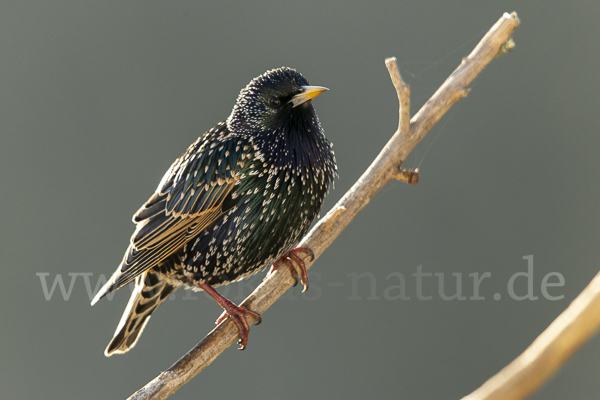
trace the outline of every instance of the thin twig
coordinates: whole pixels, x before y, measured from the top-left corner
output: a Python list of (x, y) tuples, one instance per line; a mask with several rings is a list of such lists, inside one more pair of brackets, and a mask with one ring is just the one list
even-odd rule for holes
[(410, 87), (402, 79), (397, 66), (397, 61), (395, 57), (385, 59), (385, 63), (398, 96), (399, 102), (399, 121), (398, 130), (403, 134), (408, 133), (410, 128)]
[[(389, 181), (398, 177), (398, 171), (406, 157), (453, 104), (468, 94), (466, 88), (479, 73), (495, 56), (519, 24), (516, 13), (510, 14), (505, 13), (484, 37), (473, 51), (461, 64), (408, 124), (409, 109), (408, 87), (402, 84), (399, 72), (395, 77), (396, 66), (392, 59), (393, 67), (390, 72), (400, 100), (400, 127), (368, 169), (326, 216), (320, 220), (298, 246), (311, 248), (316, 258), (324, 251), (352, 220)], [(203, 339), (200, 343), (172, 366), (130, 397), (131, 400), (150, 399), (165, 399), (206, 367), (222, 352), (236, 342), (238, 333), (236, 327), (230, 319), (226, 319)], [(241, 305), (262, 314), (287, 290), (291, 287), (294, 281), (286, 269), (280, 269), (263, 282)], [(305, 260), (308, 269), (313, 263)]]

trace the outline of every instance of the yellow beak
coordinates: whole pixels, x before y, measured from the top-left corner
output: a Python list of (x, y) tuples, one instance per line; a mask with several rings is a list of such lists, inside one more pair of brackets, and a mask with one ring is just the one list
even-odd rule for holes
[(292, 97), (290, 101), (293, 105), (295, 107), (311, 100), (318, 96), (324, 92), (329, 90), (328, 88), (319, 86), (302, 86), (302, 91), (298, 94)]

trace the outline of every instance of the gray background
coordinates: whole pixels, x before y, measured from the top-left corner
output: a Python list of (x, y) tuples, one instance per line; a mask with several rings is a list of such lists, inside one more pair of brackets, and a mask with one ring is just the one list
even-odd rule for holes
[[(230, 349), (173, 397), (179, 399), (214, 398), (457, 399), (471, 391), (520, 353), (575, 297), (599, 269), (600, 117), (600, 1), (483, 1), (259, 2), (222, 2), (208, 5), (197, 1), (89, 2), (4, 0), (0, 5), (0, 157), (1, 345), (0, 384), (3, 398), (84, 399), (125, 398), (170, 365), (209, 331), (222, 310), (201, 293), (186, 301), (183, 290), (156, 312), (136, 348), (125, 356), (102, 356), (130, 294), (126, 288), (91, 309), (83, 278), (77, 277), (68, 302), (58, 290), (46, 301), (38, 273), (60, 274), (69, 285), (69, 273), (92, 273), (91, 283), (115, 271), (134, 228), (129, 218), (152, 192), (166, 169), (200, 133), (227, 117), (242, 86), (265, 70), (284, 65), (298, 68), (312, 83), (332, 89), (314, 102), (326, 133), (335, 146), (340, 175), (323, 213), (352, 185), (390, 137), (397, 123), (397, 101), (383, 59), (397, 55), (403, 75), (411, 86), (413, 115), (504, 11), (518, 11), (523, 22), (515, 35), (516, 51), (493, 62), (474, 82), (470, 96), (456, 105), (409, 158), (405, 167), (421, 167), (422, 181), (414, 188), (397, 182), (387, 186), (328, 249), (310, 272), (312, 287), (304, 296), (296, 287), (264, 315), (264, 324), (252, 328), (246, 352)], [(534, 399), (592, 399), (600, 393), (600, 341), (593, 339)], [(492, 273), (479, 289), (485, 300), (445, 301), (438, 295), (437, 280), (427, 278), (423, 290), (432, 300), (417, 300), (414, 273), (420, 264), (425, 272), (445, 273), (447, 293), (454, 292), (451, 273), (462, 273), (464, 295), (473, 296), (471, 273)], [(515, 301), (508, 296), (507, 283), (513, 274), (526, 270), (525, 256), (534, 254), (534, 300)], [(541, 297), (540, 282), (551, 271), (564, 275), (565, 287), (550, 288), (551, 294), (565, 297), (553, 302)], [(383, 294), (398, 280), (385, 278), (395, 272), (406, 276), (408, 300), (391, 300)], [(222, 288), (236, 302), (262, 280), (262, 273), (247, 283)], [(374, 299), (365, 277), (354, 291), (351, 276), (368, 272), (375, 283)], [(518, 278), (517, 294), (525, 294), (525, 278)]]

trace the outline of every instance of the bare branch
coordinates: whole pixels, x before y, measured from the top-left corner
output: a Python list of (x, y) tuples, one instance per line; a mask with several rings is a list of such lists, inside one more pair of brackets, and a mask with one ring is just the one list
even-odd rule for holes
[[(467, 94), (467, 86), (494, 57), (519, 24), (516, 13), (510, 14), (505, 13), (484, 37), (472, 52), (412, 119), (408, 123), (409, 111), (408, 86), (403, 84), (394, 61), (386, 62), (400, 101), (400, 115), (399, 128), (368, 169), (325, 217), (320, 220), (298, 246), (311, 248), (316, 259), (334, 240), (352, 220), (389, 181), (400, 176), (399, 169), (407, 156), (453, 104)], [(226, 319), (203, 339), (199, 344), (163, 373), (133, 395), (128, 399), (165, 399), (206, 367), (221, 353), (237, 340), (237, 330), (231, 319)], [(262, 314), (286, 291), (295, 283), (287, 269), (280, 269), (263, 282), (241, 305)], [(306, 267), (310, 268), (312, 262), (306, 261)]]
[(597, 332), (600, 326), (600, 272), (562, 314), (518, 357), (475, 391), (461, 400), (517, 400), (524, 399), (535, 391), (561, 367), (570, 357), (574, 353)]

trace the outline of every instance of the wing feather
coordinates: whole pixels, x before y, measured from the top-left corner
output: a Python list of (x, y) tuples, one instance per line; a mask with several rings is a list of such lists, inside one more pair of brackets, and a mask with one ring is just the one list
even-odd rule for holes
[(129, 246), (118, 269), (96, 297), (94, 302), (111, 292), (127, 284), (152, 267), (157, 266), (204, 230), (222, 217), (225, 212), (224, 203), (229, 207), (236, 205), (232, 198), (232, 191), (241, 176), (241, 171), (244, 165), (244, 158), (240, 154), (239, 149), (253, 147), (248, 139), (230, 134), (225, 123), (221, 123), (200, 138), (172, 165), (163, 178), (156, 191), (144, 205), (134, 214), (133, 221), (137, 225)]

